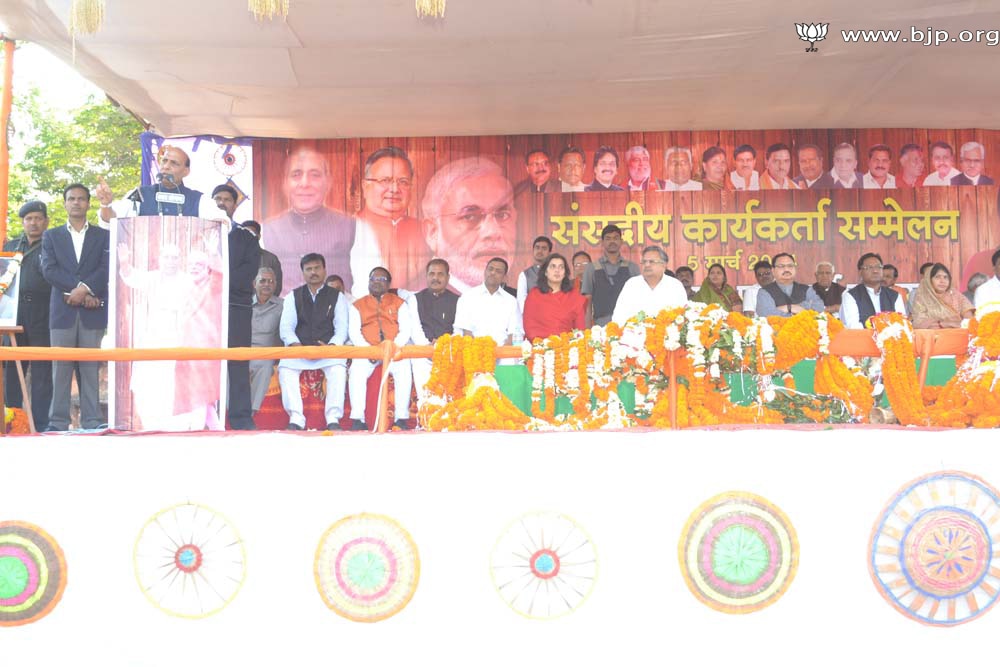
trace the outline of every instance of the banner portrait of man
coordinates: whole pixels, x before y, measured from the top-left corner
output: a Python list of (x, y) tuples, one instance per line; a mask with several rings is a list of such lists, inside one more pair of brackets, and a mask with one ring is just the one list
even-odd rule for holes
[[(227, 339), (228, 285), (227, 234), (220, 233), (219, 222), (183, 217), (150, 217), (116, 220), (112, 227), (111, 307), (110, 324), (116, 347), (147, 348), (220, 348)], [(113, 363), (109, 370), (109, 386), (115, 387), (109, 398), (110, 424), (119, 429), (176, 431), (199, 430), (222, 430), (224, 425), (225, 385), (224, 367), (220, 361), (188, 361), (156, 360)]]

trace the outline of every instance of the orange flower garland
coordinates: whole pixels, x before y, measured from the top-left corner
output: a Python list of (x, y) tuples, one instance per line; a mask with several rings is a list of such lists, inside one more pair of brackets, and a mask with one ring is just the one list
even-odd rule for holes
[(5, 418), (6, 432), (12, 434), (28, 434), (30, 431), (27, 415), (22, 409), (16, 408), (5, 408)]
[(829, 395), (842, 400), (854, 418), (866, 423), (874, 403), (871, 384), (860, 370), (853, 371), (837, 356), (826, 354), (817, 359), (814, 382), (815, 393), (822, 395)]
[(916, 358), (913, 345), (913, 330), (910, 321), (904, 316), (895, 312), (884, 312), (871, 317), (867, 325), (874, 330), (877, 345), (882, 352), (882, 378), (891, 407), (900, 424), (909, 425), (926, 425), (930, 422), (927, 411), (922, 401), (916, 369)]

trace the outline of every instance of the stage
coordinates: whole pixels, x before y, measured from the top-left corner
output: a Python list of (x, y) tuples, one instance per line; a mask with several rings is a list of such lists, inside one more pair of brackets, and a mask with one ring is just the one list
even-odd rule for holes
[[(50, 614), (16, 630), (1, 629), (4, 664), (91, 664), (143, 666), (243, 664), (403, 664), (416, 659), (442, 665), (580, 665), (726, 664), (773, 666), (814, 663), (980, 660), (994, 649), (997, 616), (984, 609), (969, 623), (949, 632), (908, 619), (882, 598), (869, 573), (869, 540), (877, 518), (902, 486), (915, 479), (944, 470), (963, 471), (994, 485), (1000, 483), (994, 431), (858, 427), (548, 433), (285, 433), (20, 436), (0, 439), (0, 519), (28, 522), (46, 531), (64, 551), (69, 584)], [(701, 603), (686, 586), (677, 547), (693, 512), (708, 499), (727, 491), (750, 492), (779, 508), (794, 528), (795, 557), (786, 591), (756, 613), (726, 614)], [(132, 551), (151, 516), (185, 502), (216, 510), (240, 537), (246, 575), (227, 606), (198, 621), (174, 617), (150, 603), (138, 586)], [(374, 624), (355, 623), (329, 610), (318, 592), (313, 563), (321, 537), (334, 522), (363, 511), (390, 517), (408, 532), (419, 551), (419, 580), (411, 600), (393, 617)], [(519, 515), (541, 511), (561, 513), (580, 526), (597, 555), (596, 579), (574, 611), (544, 623), (514, 612), (495, 589), (490, 556), (500, 537)], [(992, 569), (982, 581), (996, 591), (1000, 570)], [(980, 512), (994, 534), (1000, 513)]]

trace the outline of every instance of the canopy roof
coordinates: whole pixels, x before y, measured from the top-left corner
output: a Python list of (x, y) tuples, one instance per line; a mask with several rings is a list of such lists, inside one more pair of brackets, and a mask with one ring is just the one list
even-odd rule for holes
[[(841, 29), (901, 29), (908, 38), (911, 25), (923, 30), (974, 31), (1000, 28), (1000, 4), (973, 1), (942, 4), (941, 0), (821, 1), (795, 6), (781, 0), (722, 0), (686, 3), (661, 0), (450, 0), (444, 20), (417, 20), (412, 0), (291, 0), (289, 19), (257, 23), (247, 10), (246, 0), (178, 0), (163, 3), (109, 0), (104, 27), (98, 34), (77, 39), (75, 65), (79, 72), (165, 135), (210, 133), (237, 136), (313, 137), (414, 136), (599, 132), (671, 129), (742, 129), (872, 127), (1000, 128), (995, 87), (999, 45), (950, 43), (938, 46), (845, 43)], [(0, 26), (10, 37), (36, 42), (71, 63), (71, 42), (67, 27), (70, 0), (4, 0), (0, 7)], [(828, 37), (811, 54), (797, 36), (793, 22), (830, 22)]]

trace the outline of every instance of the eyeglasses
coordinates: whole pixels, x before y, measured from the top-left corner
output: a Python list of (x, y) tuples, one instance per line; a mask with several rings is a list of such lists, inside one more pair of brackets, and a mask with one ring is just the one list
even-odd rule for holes
[(380, 179), (368, 178), (363, 179), (367, 182), (375, 183), (384, 188), (388, 188), (395, 184), (401, 189), (409, 189), (413, 182), (408, 178), (397, 178), (385, 177)]
[(385, 276), (374, 276), (369, 278), (370, 282), (385, 283), (389, 282), (389, 277)]
[(776, 269), (791, 269), (796, 268), (797, 264), (792, 263), (790, 264), (775, 264), (774, 267)]
[(659, 259), (653, 260), (642, 259), (641, 262), (642, 265), (649, 265), (664, 264), (667, 262), (663, 262), (665, 261)]
[(484, 222), (488, 217), (492, 217), (496, 223), (501, 224), (511, 222), (514, 218), (514, 213), (509, 204), (505, 204), (499, 208), (492, 211), (486, 211), (477, 207), (470, 207), (456, 213), (442, 213), (439, 217), (453, 217), (462, 222), (472, 226), (477, 226)]
[(870, 271), (877, 270), (881, 271), (884, 267), (880, 264), (878, 265), (865, 265), (861, 266), (862, 270), (868, 270)]

